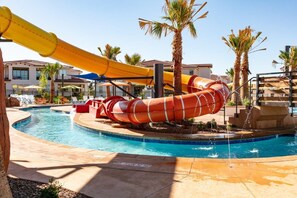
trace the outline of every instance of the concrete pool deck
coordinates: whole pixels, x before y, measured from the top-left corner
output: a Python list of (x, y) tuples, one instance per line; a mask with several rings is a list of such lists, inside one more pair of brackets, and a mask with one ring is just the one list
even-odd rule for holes
[[(10, 126), (11, 146), (11, 161), (9, 169), (9, 175), (20, 178), (44, 182), (48, 182), (51, 177), (58, 179), (63, 185), (63, 187), (94, 197), (219, 197), (262, 197), (266, 196), (273, 197), (297, 197), (297, 156), (251, 159), (209, 159), (164, 157), (133, 155), (122, 154), (77, 148), (56, 144), (27, 135), (16, 130)], [(28, 112), (20, 111), (15, 109), (7, 108), (10, 124), (30, 116)], [(76, 120), (83, 120), (77, 114)], [(92, 128), (92, 124), (88, 127)]]

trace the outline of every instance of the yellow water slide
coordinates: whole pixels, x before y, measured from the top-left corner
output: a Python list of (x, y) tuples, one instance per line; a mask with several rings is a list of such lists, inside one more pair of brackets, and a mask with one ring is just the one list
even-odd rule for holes
[[(123, 122), (130, 122), (135, 124), (151, 122), (168, 121), (181, 120), (206, 114), (218, 112), (224, 104), (230, 91), (224, 83), (194, 76), (182, 75), (182, 90), (190, 93), (182, 96), (167, 97), (143, 100), (137, 100), (127, 101), (117, 98), (111, 98), (106, 106), (106, 113), (112, 120)], [(42, 56), (49, 57), (85, 70), (109, 77), (147, 77), (153, 75), (153, 70), (141, 67), (129, 65), (113, 61), (88, 52), (78, 48), (58, 38), (54, 33), (50, 33), (43, 30), (15, 15), (6, 7), (0, 7), (0, 35), (5, 38), (9, 39), (18, 44), (37, 52)], [(128, 81), (140, 84), (149, 85), (154, 84), (149, 79), (132, 79)], [(164, 72), (164, 83), (173, 84), (173, 73), (169, 72)]]
[[(141, 67), (128, 65), (110, 60), (88, 52), (70, 44), (60, 39), (53, 33), (47, 32), (24, 20), (11, 12), (9, 8), (2, 6), (4, 7), (0, 7), (0, 34), (5, 38), (13, 40), (16, 43), (39, 53), (42, 57), (50, 57), (57, 60), (91, 72), (110, 77), (126, 77), (153, 76), (153, 70)], [(164, 75), (164, 83), (172, 84), (173, 74), (167, 71)], [(151, 80), (145, 79), (140, 80), (138, 79), (130, 82), (133, 82), (147, 85), (151, 84)], [(184, 91), (187, 91), (187, 83), (190, 77), (191, 76), (183, 76)]]

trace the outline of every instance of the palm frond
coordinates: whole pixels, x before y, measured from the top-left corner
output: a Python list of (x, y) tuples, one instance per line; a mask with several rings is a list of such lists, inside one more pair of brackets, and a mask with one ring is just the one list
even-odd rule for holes
[(197, 37), (197, 34), (194, 24), (191, 22), (188, 24), (189, 28), (191, 34), (194, 38)]

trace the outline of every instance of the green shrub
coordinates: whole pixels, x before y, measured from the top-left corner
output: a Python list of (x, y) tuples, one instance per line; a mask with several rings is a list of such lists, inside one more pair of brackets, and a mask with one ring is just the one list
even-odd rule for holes
[(202, 131), (206, 129), (206, 128), (205, 124), (201, 121), (200, 120), (197, 124), (197, 129), (200, 131)]
[(235, 106), (235, 103), (234, 102), (230, 100), (229, 102), (228, 100), (227, 104), (226, 102), (227, 106)]
[(216, 123), (215, 119), (211, 119), (213, 120), (207, 122), (206, 125), (207, 128), (210, 129), (217, 129), (217, 121)]
[(43, 94), (42, 92), (42, 97), (47, 99), (48, 101), (50, 97), (50, 93), (48, 92), (44, 92)]
[(232, 131), (233, 127), (231, 124), (227, 124), (226, 129), (228, 131)]
[(58, 195), (60, 190), (62, 186), (58, 181), (54, 181), (54, 180), (52, 177), (49, 181), (49, 182), (48, 186), (41, 190), (40, 198), (57, 198), (60, 196)]
[(186, 120), (187, 123), (192, 124), (194, 123), (194, 118), (190, 118)]
[(59, 104), (60, 102), (60, 98), (57, 96), (56, 96), (53, 98), (54, 104)]
[(242, 101), (242, 104), (245, 106), (250, 106), (251, 104), (250, 100), (248, 98), (244, 98)]

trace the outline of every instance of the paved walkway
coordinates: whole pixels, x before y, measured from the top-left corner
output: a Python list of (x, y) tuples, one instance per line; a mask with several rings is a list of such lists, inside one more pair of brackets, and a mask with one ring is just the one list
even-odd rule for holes
[[(16, 177), (44, 182), (47, 182), (52, 177), (58, 179), (66, 188), (95, 197), (165, 197), (258, 197), (297, 197), (297, 156), (282, 157), (261, 159), (249, 159), (239, 160), (184, 158), (162, 157), (134, 155), (129, 155), (76, 148), (60, 145), (35, 138), (19, 132), (11, 127), (11, 161), (9, 169), (9, 174)], [(11, 124), (18, 120), (28, 117), (30, 113), (8, 108), (8, 115)]]

